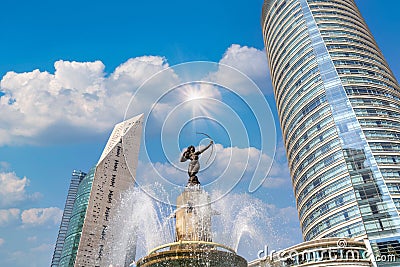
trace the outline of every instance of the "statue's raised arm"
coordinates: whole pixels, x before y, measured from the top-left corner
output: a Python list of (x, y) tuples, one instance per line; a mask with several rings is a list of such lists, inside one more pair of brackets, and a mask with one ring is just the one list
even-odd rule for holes
[(213, 145), (213, 141), (211, 140), (209, 144), (204, 148), (196, 152), (197, 155), (199, 155), (203, 153), (205, 151), (210, 147)]

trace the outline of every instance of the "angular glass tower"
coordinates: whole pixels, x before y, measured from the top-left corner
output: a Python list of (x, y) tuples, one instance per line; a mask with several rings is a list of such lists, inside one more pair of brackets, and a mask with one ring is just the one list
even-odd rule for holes
[[(92, 168), (79, 184), (70, 217), (58, 265), (53, 266), (67, 267), (80, 266), (78, 267), (95, 266), (110, 266), (110, 253), (115, 242), (112, 233), (116, 232), (116, 226), (112, 223), (122, 196), (125, 191), (134, 185), (135, 176), (138, 159), (142, 129), (143, 114), (122, 122), (116, 125), (96, 166)], [(129, 248), (127, 248), (127, 258), (131, 258)]]
[(400, 87), (353, 0), (265, 0), (262, 13), (262, 27), (279, 117), (282, 129), (303, 236), (306, 241), (329, 237), (354, 237), (358, 239), (368, 238), (376, 257), (385, 254), (397, 254), (400, 261), (400, 159)]
[(68, 227), (72, 214), (74, 203), (76, 198), (79, 185), (83, 178), (85, 177), (86, 173), (79, 171), (73, 170), (72, 176), (64, 210), (61, 222), (57, 239), (53, 256), (52, 260), (51, 267), (56, 267), (59, 265), (61, 254), (65, 241)]
[(139, 152), (142, 130), (143, 114), (119, 123), (115, 126), (99, 160), (96, 165), (86, 212), (76, 256), (75, 266), (79, 267), (94, 266), (110, 266), (110, 261), (109, 254), (116, 241), (111, 234), (117, 230), (112, 229), (112, 223), (122, 196), (125, 191), (135, 185), (134, 184)]

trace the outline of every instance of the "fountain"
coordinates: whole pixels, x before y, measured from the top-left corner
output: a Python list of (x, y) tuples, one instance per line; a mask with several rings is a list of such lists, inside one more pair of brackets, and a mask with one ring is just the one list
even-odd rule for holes
[[(119, 267), (126, 266), (137, 266), (133, 261), (150, 255), (155, 248), (159, 248), (165, 244), (183, 241), (189, 241), (190, 236), (186, 230), (179, 231), (186, 234), (178, 238), (176, 228), (180, 226), (179, 219), (181, 215), (186, 216), (186, 210), (191, 211), (195, 205), (193, 205), (194, 201), (189, 201), (176, 205), (176, 201), (161, 202), (151, 197), (157, 195), (166, 200), (170, 195), (161, 184), (156, 182), (145, 186), (131, 188), (125, 192), (116, 215), (113, 221), (116, 230), (113, 234), (115, 242), (112, 247), (107, 266)], [(271, 249), (282, 248), (293, 235), (281, 216), (275, 217), (277, 210), (250, 195), (243, 193), (237, 194), (233, 193), (226, 195), (222, 192), (217, 190), (213, 190), (207, 194), (203, 194), (197, 198), (199, 203), (207, 203), (210, 198), (212, 205), (196, 205), (199, 213), (211, 215), (211, 226), (208, 219), (203, 221), (207, 227), (211, 228), (212, 236), (210, 230), (204, 231), (203, 240), (207, 240), (221, 244), (232, 249), (246, 259), (253, 259), (257, 257), (257, 252), (270, 240), (268, 244)], [(188, 186), (183, 191), (205, 192), (200, 187)], [(281, 230), (279, 236), (275, 231), (274, 224), (290, 232), (283, 235)], [(178, 225), (175, 224), (178, 217)], [(225, 250), (222, 246), (219, 250)]]
[[(168, 200), (171, 192), (166, 190), (161, 183), (157, 182), (128, 189), (121, 198), (121, 202), (112, 223), (114, 224), (112, 235), (114, 242), (107, 261), (108, 266), (120, 267), (125, 266), (149, 267), (162, 266), (233, 266), (238, 267), (247, 266), (246, 260), (236, 252), (241, 248), (246, 250), (241, 252), (248, 258), (255, 258), (258, 250), (264, 247), (266, 240), (279, 240), (279, 236), (267, 236), (273, 233), (271, 214), (277, 211), (271, 211), (269, 206), (246, 194), (233, 194), (225, 195), (217, 189), (207, 193), (201, 185), (196, 175), (199, 168), (196, 162), (196, 156), (191, 162), (188, 172), (189, 178), (187, 185), (176, 198), (176, 202)], [(158, 201), (151, 196), (158, 196), (166, 201)], [(192, 156), (185, 154), (185, 158)]]
[(247, 267), (247, 261), (236, 253), (235, 251), (227, 246), (213, 242), (212, 240), (211, 219), (213, 212), (211, 208), (211, 199), (208, 193), (203, 190), (196, 175), (200, 169), (199, 158), (198, 156), (214, 144), (211, 140), (209, 145), (197, 152), (193, 146), (189, 146), (183, 154), (181, 158), (181, 163), (190, 160), (188, 171), (189, 179), (187, 185), (184, 190), (177, 198), (177, 208), (174, 213), (175, 221), (175, 242), (164, 244), (151, 250), (147, 255), (136, 262), (136, 267), (154, 267), (185, 266), (236, 267)]
[(203, 190), (199, 184), (193, 184), (190, 180), (187, 186), (177, 199), (177, 209), (175, 213), (176, 223), (176, 238), (175, 242), (162, 245), (150, 251), (147, 255), (136, 262), (136, 267), (155, 267), (184, 266), (237, 267), (243, 267), (247, 266), (247, 261), (236, 253), (232, 248), (218, 243), (212, 242), (211, 221), (211, 217), (213, 213), (210, 202), (210, 196)]

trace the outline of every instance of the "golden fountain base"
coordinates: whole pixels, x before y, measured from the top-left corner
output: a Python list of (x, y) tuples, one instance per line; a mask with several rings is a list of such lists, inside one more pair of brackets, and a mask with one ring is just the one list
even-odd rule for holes
[(149, 252), (149, 255), (137, 261), (136, 266), (139, 267), (173, 267), (177, 266), (184, 267), (202, 267), (206, 266), (211, 267), (247, 267), (247, 261), (243, 258), (236, 254), (236, 252), (230, 248), (217, 243), (198, 241), (182, 241), (163, 245)]

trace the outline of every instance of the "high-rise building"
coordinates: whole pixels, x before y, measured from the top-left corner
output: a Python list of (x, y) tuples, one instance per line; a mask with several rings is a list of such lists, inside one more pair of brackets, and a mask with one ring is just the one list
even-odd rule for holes
[[(68, 267), (77, 266), (81, 267), (98, 266), (109, 266), (110, 255), (109, 254), (114, 243), (112, 233), (116, 231), (110, 228), (117, 227), (112, 223), (123, 193), (134, 185), (135, 176), (138, 158), (142, 129), (142, 123), (143, 115), (139, 115), (116, 125), (98, 162), (79, 183), (68, 226), (65, 239), (58, 266)], [(133, 255), (127, 255), (129, 259)], [(131, 248), (127, 248), (128, 252)]]
[(58, 235), (55, 247), (51, 264), (51, 267), (57, 267), (59, 264), (62, 250), (64, 245), (68, 227), (72, 215), (73, 207), (76, 198), (79, 185), (83, 178), (85, 177), (86, 173), (79, 171), (73, 170), (72, 176), (63, 213)]
[(67, 230), (64, 244), (62, 249), (58, 266), (63, 267), (70, 267), (74, 266), (77, 251), (82, 233), (82, 229), (85, 219), (86, 212), (91, 191), (95, 170), (94, 166), (82, 180), (79, 185), (77, 191), (76, 196)]
[(376, 258), (386, 254), (395, 254), (400, 261), (400, 87), (353, 0), (265, 0), (262, 12), (262, 28), (280, 122), (291, 174), (303, 236), (305, 241), (333, 237), (353, 237), (359, 239), (367, 238)]

